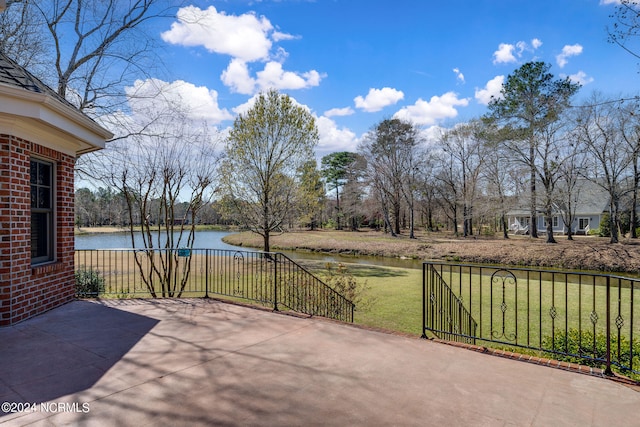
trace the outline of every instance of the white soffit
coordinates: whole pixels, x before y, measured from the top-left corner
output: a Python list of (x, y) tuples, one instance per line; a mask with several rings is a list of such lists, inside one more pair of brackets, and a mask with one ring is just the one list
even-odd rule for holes
[(112, 138), (113, 134), (105, 129), (76, 109), (46, 94), (27, 91), (21, 88), (8, 85), (0, 84), (0, 134), (6, 134), (13, 135), (74, 156), (84, 153), (104, 148), (105, 141)]

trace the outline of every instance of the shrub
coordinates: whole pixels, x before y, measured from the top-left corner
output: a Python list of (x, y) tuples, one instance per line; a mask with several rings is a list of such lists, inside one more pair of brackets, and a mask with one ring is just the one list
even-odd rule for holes
[(96, 297), (105, 291), (105, 281), (101, 274), (98, 270), (95, 270), (91, 267), (81, 266), (76, 269), (75, 276), (76, 295), (79, 297)]
[(332, 263), (326, 263), (326, 270), (322, 276), (324, 282), (337, 292), (355, 304), (357, 310), (362, 311), (368, 311), (375, 302), (374, 298), (368, 295), (369, 287), (366, 282), (362, 283), (358, 283), (357, 279), (350, 273), (345, 265), (340, 263), (334, 266)]
[(604, 213), (601, 217), (600, 225), (599, 230), (599, 234), (597, 234), (601, 237), (610, 237), (611, 235), (611, 224), (610, 217), (609, 213)]
[[(542, 345), (545, 349), (568, 353), (572, 355), (555, 354), (554, 358), (560, 361), (566, 361), (588, 366), (604, 368), (604, 364), (603, 360), (606, 360), (606, 348), (607, 344), (606, 335), (602, 332), (596, 333), (594, 346), (594, 335), (592, 331), (583, 330), (581, 333), (578, 329), (572, 328), (566, 334), (564, 330), (557, 330), (552, 338), (549, 334), (543, 338)], [(640, 369), (640, 343), (635, 338), (632, 343), (625, 337), (621, 335), (618, 347), (618, 336), (612, 334), (610, 347), (612, 363), (617, 363), (623, 366), (631, 366), (631, 361), (633, 361), (633, 367), (636, 371)], [(627, 373), (623, 369), (612, 366), (614, 370)], [(583, 358), (578, 356), (584, 356), (592, 359)], [(631, 349), (633, 354), (629, 355)]]

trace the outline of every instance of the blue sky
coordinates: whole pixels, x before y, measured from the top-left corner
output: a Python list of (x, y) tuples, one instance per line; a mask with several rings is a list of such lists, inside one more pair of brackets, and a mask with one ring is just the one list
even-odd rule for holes
[(237, 0), (215, 1), (196, 0), (179, 9), (175, 17), (160, 22), (154, 27), (170, 72), (159, 78), (192, 107), (195, 115), (209, 120), (221, 129), (230, 127), (236, 114), (246, 110), (253, 96), (260, 91), (273, 87), (291, 96), (316, 116), (321, 138), (318, 154), (355, 149), (361, 135), (382, 119), (396, 116), (411, 120), (427, 130), (434, 126), (446, 127), (484, 114), (489, 95), (498, 93), (503, 79), (526, 61), (539, 60), (552, 64), (551, 72), (558, 77), (568, 76), (584, 85), (575, 101), (586, 98), (595, 91), (614, 96), (637, 95), (638, 60), (619, 47), (608, 42), (606, 27), (613, 25), (614, 0), (488, 0), (462, 1), (397, 0), (393, 1), (357, 0)]

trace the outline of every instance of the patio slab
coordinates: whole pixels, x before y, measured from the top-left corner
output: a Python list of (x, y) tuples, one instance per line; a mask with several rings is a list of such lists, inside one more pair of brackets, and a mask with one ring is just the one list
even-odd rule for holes
[(187, 425), (218, 426), (272, 425), (339, 426), (585, 426), (640, 425), (637, 410), (640, 406), (640, 393), (618, 382), (482, 354), (426, 340), (371, 331), (320, 319), (295, 317), (214, 301), (216, 300), (158, 300), (76, 301), (0, 332), (0, 402), (36, 404), (20, 412), (0, 413), (0, 424), (46, 426), (80, 425), (163, 426)]

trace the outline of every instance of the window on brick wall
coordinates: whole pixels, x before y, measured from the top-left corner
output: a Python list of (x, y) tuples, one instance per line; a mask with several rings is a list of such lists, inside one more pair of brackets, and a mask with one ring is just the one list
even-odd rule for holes
[(31, 256), (32, 264), (36, 264), (46, 262), (53, 260), (54, 224), (53, 225), (54, 213), (53, 207), (54, 185), (54, 164), (37, 159), (31, 159), (30, 166), (31, 213)]

